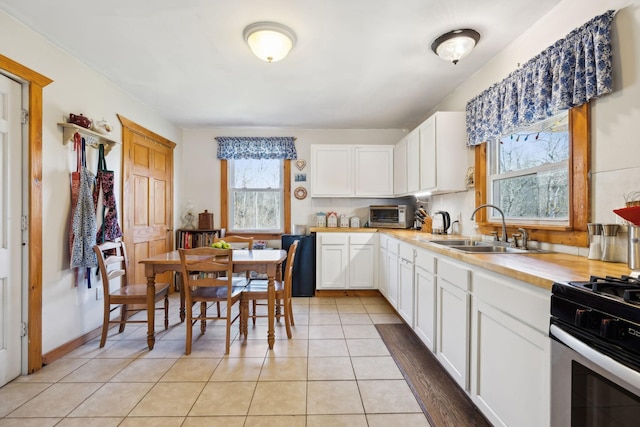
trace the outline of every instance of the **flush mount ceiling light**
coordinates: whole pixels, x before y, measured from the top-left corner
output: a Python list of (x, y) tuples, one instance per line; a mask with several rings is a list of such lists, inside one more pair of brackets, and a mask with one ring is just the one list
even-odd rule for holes
[(296, 37), (294, 32), (289, 28), (281, 24), (273, 22), (257, 22), (247, 26), (243, 32), (243, 36), (253, 53), (259, 58), (267, 62), (275, 62), (285, 58), (296, 42)]
[(480, 39), (480, 35), (477, 31), (470, 29), (461, 29), (459, 30), (454, 30), (440, 36), (432, 43), (431, 48), (438, 56), (447, 61), (452, 61), (455, 65), (461, 59), (468, 55)]

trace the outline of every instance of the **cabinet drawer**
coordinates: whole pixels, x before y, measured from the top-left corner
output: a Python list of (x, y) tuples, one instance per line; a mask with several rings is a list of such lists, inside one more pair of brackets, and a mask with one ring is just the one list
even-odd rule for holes
[(373, 233), (354, 233), (350, 235), (350, 243), (353, 244), (374, 244), (375, 242), (375, 234)]
[(435, 273), (436, 262), (436, 258), (431, 254), (427, 252), (417, 249), (416, 252), (415, 263), (416, 267), (424, 270), (431, 273)]
[(348, 243), (348, 235), (345, 233), (323, 233), (320, 237), (320, 242), (322, 245), (331, 244), (342, 245)]
[(441, 258), (438, 261), (438, 277), (445, 280), (451, 284), (458, 287), (463, 290), (468, 291), (470, 290), (470, 270), (461, 265), (450, 262)]
[(474, 296), (501, 311), (546, 334), (549, 326), (550, 298), (550, 292), (521, 281), (514, 279), (506, 280), (489, 273), (474, 271)]
[(405, 244), (401, 244), (399, 248), (399, 252), (400, 258), (404, 259), (410, 262), (413, 262), (415, 257), (414, 253), (414, 249), (412, 246)]

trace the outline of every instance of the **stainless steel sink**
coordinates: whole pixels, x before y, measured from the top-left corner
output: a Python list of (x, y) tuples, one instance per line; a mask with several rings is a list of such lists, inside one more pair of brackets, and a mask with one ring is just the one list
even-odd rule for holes
[(463, 239), (450, 239), (448, 240), (429, 240), (428, 242), (440, 245), (447, 246), (468, 246), (472, 247), (481, 246), (483, 247), (492, 245), (490, 243), (479, 241), (474, 241), (466, 239), (462, 240)]
[(483, 245), (469, 246), (461, 245), (457, 246), (449, 246), (450, 248), (469, 253), (530, 253), (533, 251), (522, 249), (503, 246)]
[(485, 253), (508, 254), (524, 254), (547, 253), (551, 253), (551, 251), (536, 249), (524, 249), (507, 246), (501, 242), (475, 241), (467, 239), (450, 239), (446, 240), (431, 240), (427, 242), (443, 246), (463, 252), (480, 254)]

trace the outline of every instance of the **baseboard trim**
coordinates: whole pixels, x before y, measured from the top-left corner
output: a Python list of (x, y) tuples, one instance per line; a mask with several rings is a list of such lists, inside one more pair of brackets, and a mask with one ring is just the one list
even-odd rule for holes
[(382, 295), (378, 290), (315, 290), (315, 297), (353, 297), (355, 296), (360, 297), (377, 297)]
[[(86, 343), (100, 336), (102, 330), (102, 326), (101, 326), (93, 330), (60, 346), (44, 354), (43, 355), (43, 365), (47, 365), (62, 357)], [(118, 326), (115, 325), (111, 327)]]

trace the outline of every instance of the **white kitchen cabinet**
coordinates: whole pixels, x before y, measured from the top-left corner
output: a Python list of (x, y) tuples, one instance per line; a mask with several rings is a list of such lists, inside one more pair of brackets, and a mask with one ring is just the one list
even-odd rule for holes
[(388, 281), (388, 253), (387, 249), (388, 245), (389, 237), (383, 234), (379, 235), (379, 250), (378, 273), (378, 289), (381, 294), (385, 297), (387, 297)]
[(547, 333), (549, 319), (549, 292), (523, 282), (507, 279), (491, 272), (473, 271), (474, 295), (472, 302), (471, 335), (471, 398), (494, 425), (515, 426), (541, 426), (550, 424), (550, 340)]
[(354, 146), (355, 170), (355, 182), (354, 195), (364, 197), (369, 196), (382, 197), (394, 195), (393, 180), (393, 146), (389, 145), (373, 145), (369, 146)]
[(348, 270), (349, 256), (348, 233), (317, 233), (317, 289), (345, 289), (348, 285)]
[(469, 324), (470, 310), (470, 271), (466, 265), (450, 261), (448, 259), (438, 258), (437, 294), (436, 345), (436, 357), (457, 383), (465, 390), (469, 391), (469, 364), (470, 328)]
[(375, 289), (377, 272), (376, 270), (377, 250), (377, 246), (375, 243), (376, 233), (354, 233), (350, 234), (349, 245), (349, 282), (348, 287), (352, 289)]
[(376, 233), (355, 233), (330, 232), (326, 233), (317, 233), (317, 245), (316, 252), (317, 262), (316, 273), (317, 289), (375, 289), (377, 285), (377, 238)]
[(349, 145), (311, 145), (311, 196), (322, 196), (341, 197), (352, 196), (354, 192), (353, 177), (353, 147)]
[(407, 138), (405, 135), (399, 142), (395, 144), (393, 152), (394, 169), (393, 170), (393, 187), (395, 195), (403, 195), (407, 193)]
[(387, 252), (387, 294), (386, 296), (388, 301), (395, 310), (398, 306), (398, 292), (399, 270), (399, 241), (395, 239), (389, 239), (388, 243)]
[(393, 197), (393, 145), (311, 145), (311, 180), (310, 184), (312, 197)]
[(398, 291), (397, 312), (405, 321), (412, 329), (414, 325), (414, 262), (415, 254), (413, 246), (405, 243), (401, 242), (399, 247), (398, 282)]
[(420, 163), (420, 191), (429, 191), (433, 194), (453, 192), (466, 191), (465, 177), (468, 167), (468, 153), (465, 143), (466, 133), (465, 112), (437, 112), (419, 126), (420, 147), (419, 151)]
[(436, 319), (436, 257), (428, 252), (417, 248), (416, 252), (414, 272), (415, 300), (414, 330), (416, 334), (431, 351), (435, 353)]
[(416, 129), (407, 135), (406, 171), (407, 177), (407, 194), (414, 194), (420, 190), (420, 136), (419, 129)]

